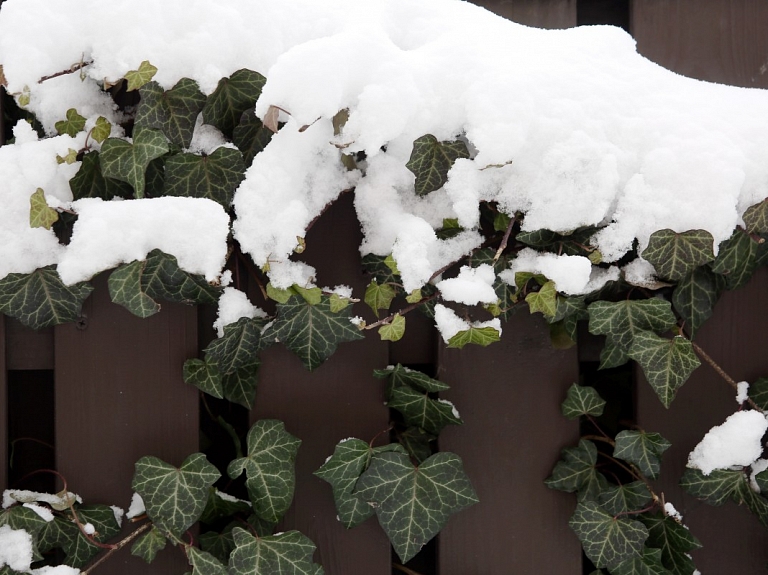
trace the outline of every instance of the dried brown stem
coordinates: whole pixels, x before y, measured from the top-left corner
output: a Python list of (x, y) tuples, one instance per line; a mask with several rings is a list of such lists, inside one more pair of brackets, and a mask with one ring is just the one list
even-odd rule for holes
[(494, 264), (498, 261), (504, 250), (506, 249), (511, 232), (517, 220), (516, 218), (512, 218), (509, 223), (501, 242), (500, 246), (497, 250), (493, 260)]
[(382, 325), (389, 324), (393, 320), (396, 315), (404, 315), (414, 310), (419, 306), (428, 302), (436, 298), (441, 294), (438, 290), (433, 294), (420, 300), (420, 301), (410, 305), (380, 320), (369, 325), (366, 325), (364, 329), (367, 330), (373, 329)]
[(92, 64), (94, 61), (81, 61), (77, 63), (72, 65), (69, 69), (57, 72), (48, 76), (43, 77), (37, 82), (40, 84), (48, 80), (61, 76), (71, 74), (78, 71), (87, 66)]
[(116, 544), (106, 553), (86, 569), (82, 571), (81, 575), (90, 575), (92, 571), (112, 555), (132, 541), (153, 525), (150, 521), (142, 525), (132, 532), (125, 538)]

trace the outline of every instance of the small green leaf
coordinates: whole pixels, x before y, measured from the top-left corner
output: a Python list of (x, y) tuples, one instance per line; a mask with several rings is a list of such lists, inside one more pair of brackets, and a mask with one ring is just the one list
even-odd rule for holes
[(275, 288), (270, 282), (266, 287), (267, 296), (271, 299), (279, 303), (286, 303), (293, 295), (298, 295), (296, 291), (292, 287), (284, 289)]
[(100, 156), (100, 161), (102, 173), (105, 177), (112, 178), (127, 182), (134, 188), (136, 198), (143, 198), (145, 189), (145, 173), (150, 162), (168, 152), (168, 145), (165, 137), (160, 131), (142, 127), (135, 127), (132, 143), (116, 138), (109, 138), (103, 143)]
[(414, 467), (405, 453), (389, 452), (376, 455), (370, 465), (357, 482), (356, 494), (375, 506), (378, 519), (398, 555), (403, 562), (407, 562), (431, 539), (442, 529), (451, 515), (477, 502), (477, 497), (463, 469), (461, 459), (455, 454), (443, 452), (431, 456), (418, 467)]
[(485, 347), (493, 343), (500, 341), (500, 334), (499, 330), (492, 326), (480, 327), (471, 326), (469, 329), (461, 331), (457, 333), (449, 339), (447, 347), (460, 349), (469, 344), (479, 345)]
[(387, 405), (401, 413), (406, 424), (418, 427), (433, 435), (438, 435), (447, 424), (459, 425), (463, 423), (452, 404), (443, 400), (432, 399), (426, 394), (405, 386), (392, 389)]
[(320, 303), (322, 298), (322, 291), (319, 287), (307, 288), (303, 288), (295, 284), (291, 288), (300, 296), (310, 305), (316, 305)]
[(382, 341), (399, 341), (405, 333), (406, 321), (405, 317), (399, 314), (395, 314), (391, 322), (383, 325), (379, 328), (378, 332)]
[(393, 275), (399, 276), (400, 272), (397, 266), (397, 263), (391, 253), (384, 258), (383, 262), (386, 267), (390, 270)]
[(602, 414), (606, 401), (602, 399), (594, 388), (586, 386), (581, 386), (573, 383), (568, 390), (566, 400), (562, 403), (561, 408), (563, 415), (569, 419), (575, 419), (581, 416), (586, 415), (598, 417)]
[(364, 299), (365, 303), (372, 309), (378, 319), (380, 309), (388, 310), (396, 294), (395, 288), (388, 284), (380, 284), (374, 279), (367, 287), (365, 292)]
[(91, 138), (100, 143), (104, 142), (110, 135), (112, 126), (110, 122), (105, 118), (103, 116), (99, 116), (96, 121), (94, 127), (91, 132)]
[(247, 476), (246, 485), (255, 513), (266, 521), (277, 522), (289, 508), (293, 497), (295, 482), (294, 462), (301, 441), (286, 431), (283, 423), (276, 420), (261, 420), (252, 426), (247, 436), (248, 456), (234, 460), (228, 465), (227, 474), (234, 480), (245, 471)]
[(440, 142), (435, 136), (428, 134), (415, 140), (411, 155), (406, 167), (416, 176), (415, 187), (415, 193), (419, 196), (424, 196), (442, 187), (447, 181), (447, 175), (454, 162), (460, 158), (469, 158), (469, 152), (464, 142), (460, 140)]
[(547, 487), (567, 492), (578, 492), (579, 500), (597, 500), (601, 492), (608, 487), (607, 480), (596, 470), (597, 456), (597, 450), (594, 444), (590, 441), (582, 439), (576, 447), (562, 449), (562, 458), (556, 465), (550, 477), (545, 480)]
[(211, 465), (202, 453), (196, 453), (189, 456), (179, 469), (155, 457), (142, 457), (135, 465), (136, 470), (132, 484), (133, 488), (143, 499), (149, 518), (167, 536), (177, 539), (194, 523), (198, 520), (206, 505), (210, 487), (221, 475), (215, 467)]
[(432, 378), (421, 372), (405, 367), (398, 363), (396, 366), (391, 366), (382, 370), (374, 370), (373, 375), (379, 379), (390, 378), (390, 387), (393, 389), (399, 387), (406, 386), (426, 392), (434, 393), (450, 389), (450, 386), (438, 380)]
[(590, 251), (587, 257), (593, 265), (597, 265), (601, 263), (602, 261), (602, 254), (599, 250), (595, 249), (595, 250)]
[(66, 156), (62, 156), (58, 155), (56, 156), (56, 160), (58, 164), (65, 164), (70, 165), (76, 163), (78, 154), (76, 149), (69, 148), (67, 152)]
[(412, 426), (397, 434), (398, 441), (407, 452), (419, 465), (433, 454), (432, 443), (438, 438), (428, 433), (419, 427)]
[(229, 209), (235, 191), (243, 179), (245, 167), (241, 153), (237, 150), (221, 146), (210, 155), (200, 155), (184, 153), (169, 157), (165, 164), (165, 195), (210, 199), (222, 205), (225, 209)]
[(116, 197), (130, 199), (133, 195), (133, 190), (128, 183), (112, 178), (106, 178), (102, 173), (101, 169), (99, 152), (92, 151), (84, 155), (78, 172), (69, 182), (74, 200), (85, 198), (99, 198), (108, 201)]
[(152, 80), (158, 70), (157, 68), (145, 60), (141, 62), (138, 69), (129, 71), (124, 75), (127, 82), (126, 91), (132, 91), (137, 90)]
[(189, 563), (193, 568), (192, 575), (227, 575), (227, 568), (212, 555), (204, 551), (199, 550), (192, 546), (187, 546), (186, 550)]
[(165, 548), (167, 541), (160, 530), (157, 527), (153, 526), (150, 531), (141, 536), (133, 545), (131, 549), (131, 554), (139, 557), (150, 563), (154, 560), (158, 552)]
[(751, 238), (749, 234), (737, 228), (729, 239), (720, 244), (718, 255), (711, 266), (712, 272), (725, 276), (727, 288), (731, 290), (744, 286), (748, 282), (757, 266), (757, 257), (759, 244)]
[(270, 142), (274, 132), (264, 126), (261, 121), (255, 114), (255, 108), (250, 108), (243, 112), (238, 123), (233, 132), (232, 141), (242, 153), (246, 168), (250, 166), (255, 156), (262, 152)]
[(66, 120), (62, 120), (55, 123), (55, 128), (60, 135), (69, 135), (70, 137), (74, 137), (85, 128), (86, 118), (77, 113), (77, 109), (71, 108), (66, 111)]
[(618, 433), (615, 438), (615, 446), (613, 456), (624, 460), (636, 465), (645, 476), (656, 479), (660, 471), (660, 460), (663, 453), (670, 447), (671, 443), (657, 433), (648, 433), (641, 431), (626, 430)]
[(583, 545), (584, 551), (588, 558), (598, 567), (612, 568), (629, 559), (641, 556), (644, 543), (648, 537), (648, 529), (639, 521), (627, 519), (622, 517), (617, 518), (604, 510), (594, 502), (588, 501), (578, 504), (576, 510), (569, 523)]
[(599, 370), (608, 369), (624, 365), (629, 359), (628, 351), (623, 347), (617, 343), (611, 338), (607, 338), (600, 355), (600, 363)]
[(527, 294), (525, 300), (528, 304), (531, 315), (532, 313), (541, 312), (545, 317), (550, 318), (555, 317), (557, 310), (557, 294), (554, 282), (548, 281), (538, 291)]
[(660, 277), (675, 281), (680, 280), (697, 267), (713, 260), (714, 259), (713, 246), (714, 241), (712, 235), (704, 230), (692, 230), (681, 233), (677, 233), (670, 229), (663, 229), (651, 234), (648, 245), (641, 255), (654, 266)]
[(224, 326), (224, 335), (212, 341), (204, 350), (206, 356), (214, 360), (222, 374), (232, 373), (239, 369), (258, 363), (259, 353), (269, 344), (262, 336), (262, 330), (266, 322), (264, 319), (243, 317), (234, 323)]
[(195, 359), (186, 360), (183, 367), (183, 378), (185, 382), (194, 386), (206, 393), (214, 397), (221, 399), (223, 396), (221, 374), (216, 364), (209, 361), (206, 357), (206, 361)]
[(200, 521), (207, 524), (211, 524), (223, 518), (227, 518), (238, 513), (250, 514), (252, 510), (251, 504), (246, 501), (240, 500), (220, 491), (212, 486), (209, 491), (209, 497), (205, 508), (200, 518)]
[(642, 514), (636, 517), (648, 528), (649, 535), (645, 545), (650, 548), (657, 548), (661, 550), (663, 565), (675, 575), (690, 575), (695, 570), (695, 566), (689, 554), (692, 550), (702, 547), (697, 538), (693, 537), (688, 529), (670, 517), (665, 516), (661, 513), (651, 514)]
[(411, 304), (420, 302), (423, 298), (422, 291), (421, 289), (414, 289), (410, 294), (406, 296), (406, 302)]
[(166, 91), (156, 82), (147, 82), (140, 90), (141, 99), (136, 114), (135, 125), (159, 130), (173, 143), (183, 148), (188, 148), (192, 140), (196, 120), (206, 101), (206, 97), (200, 90), (197, 82), (188, 78), (182, 78), (170, 90)]
[(744, 213), (743, 217), (747, 231), (750, 233), (768, 233), (768, 197), (766, 199), (748, 208)]
[(507, 229), (512, 221), (512, 218), (507, 214), (503, 212), (499, 211), (494, 217), (493, 224), (494, 231), (501, 232), (506, 232)]
[[(211, 531), (203, 533), (199, 536), (200, 545), (202, 550), (210, 554), (222, 562), (227, 562), (231, 553), (235, 546), (232, 532), (235, 527), (243, 524), (238, 521), (232, 521), (221, 532)], [(269, 535), (272, 533), (267, 533), (264, 535)]]
[(329, 301), (331, 313), (337, 313), (345, 309), (352, 303), (349, 298), (343, 297), (336, 293), (331, 294)]
[(255, 400), (258, 381), (258, 363), (246, 365), (231, 372), (226, 374), (222, 378), (222, 385), (223, 395), (226, 400), (241, 405), (249, 410), (252, 408)]
[(30, 227), (35, 228), (41, 227), (50, 230), (52, 226), (59, 218), (58, 212), (54, 209), (49, 207), (46, 201), (43, 188), (37, 188), (36, 192), (30, 196), (30, 212), (29, 219)]
[(316, 547), (309, 539), (297, 531), (291, 531), (275, 535), (260, 537), (255, 537), (243, 529), (237, 527), (232, 530), (235, 547), (229, 559), (229, 575), (322, 575), (323, 571), (320, 566), (311, 561)]
[(232, 138), (235, 127), (240, 123), (241, 117), (245, 111), (254, 106), (256, 101), (259, 97), (266, 80), (261, 74), (247, 69), (241, 69), (232, 74), (229, 78), (224, 78), (220, 80), (215, 91), (209, 95), (202, 110), (204, 123), (216, 126), (227, 138)]
[(614, 516), (642, 509), (652, 500), (652, 496), (648, 488), (644, 482), (640, 481), (635, 481), (630, 483), (610, 487), (600, 493), (598, 500), (601, 507), (606, 511)]
[(633, 343), (629, 350), (629, 356), (640, 364), (646, 377), (664, 405), (668, 408), (674, 398), (677, 391), (687, 380), (700, 363), (693, 349), (692, 343), (683, 337), (677, 336), (669, 340), (658, 336), (650, 332), (640, 332), (635, 335)]
[(686, 326), (693, 338), (699, 329), (712, 314), (715, 305), (725, 284), (723, 277), (713, 273), (708, 266), (701, 266), (696, 268), (680, 280), (674, 290), (672, 300), (674, 308), (686, 322)]

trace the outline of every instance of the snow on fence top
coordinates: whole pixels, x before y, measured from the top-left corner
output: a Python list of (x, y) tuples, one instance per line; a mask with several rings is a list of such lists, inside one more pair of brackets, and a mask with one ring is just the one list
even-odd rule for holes
[[(524, 229), (566, 231), (589, 225), (608, 225), (592, 239), (608, 263), (619, 259), (637, 239), (642, 250), (654, 230), (708, 229), (717, 244), (728, 238), (746, 208), (768, 196), (768, 91), (710, 84), (678, 76), (637, 55), (632, 38), (612, 26), (545, 31), (512, 23), (470, 4), (455, 0), (135, 0), (131, 2), (96, 0), (6, 0), (0, 12), (0, 59), (10, 93), (29, 93), (30, 106), (49, 133), (73, 106), (91, 122), (99, 115), (119, 119), (98, 83), (117, 80), (147, 59), (160, 70), (154, 79), (167, 89), (184, 76), (196, 80), (205, 94), (213, 91), (219, 79), (245, 67), (268, 78), (255, 110), (260, 118), (277, 105), (286, 124), (250, 168), (235, 197), (234, 235), (260, 266), (270, 260), (272, 281), (278, 286), (309, 281), (314, 269), (287, 261), (308, 223), (344, 190), (355, 185), (355, 204), (365, 235), (361, 251), (394, 255), (407, 290), (421, 286), (437, 269), (479, 245), (479, 201), (495, 200), (506, 213), (525, 212)], [(28, 228), (28, 198), (38, 187), (64, 203), (72, 198), (67, 183), (77, 165), (55, 164), (55, 156), (74, 146), (65, 135), (41, 141), (18, 129), (17, 144), (0, 149), (0, 203), (6, 210), (0, 229), (0, 277), (68, 259), (67, 251), (91, 242), (110, 249), (93, 225), (78, 231), (70, 247), (60, 246), (49, 231)], [(406, 167), (415, 139), (429, 133), (441, 140), (465, 138), (473, 157), (456, 161), (443, 188), (422, 198), (414, 194), (414, 176)], [(336, 144), (346, 146), (345, 152), (366, 151), (366, 174), (344, 171)], [(221, 246), (212, 246), (195, 271), (214, 278), (223, 264)], [(444, 218), (457, 218), (466, 231), (446, 241), (434, 236)], [(64, 75), (38, 84), (40, 78), (68, 69), (76, 62), (93, 62), (77, 74)], [(346, 107), (350, 119), (335, 137), (330, 118)], [(139, 220), (134, 227), (149, 238), (142, 243), (151, 249), (156, 228)], [(223, 242), (220, 213), (210, 206), (215, 242)]]

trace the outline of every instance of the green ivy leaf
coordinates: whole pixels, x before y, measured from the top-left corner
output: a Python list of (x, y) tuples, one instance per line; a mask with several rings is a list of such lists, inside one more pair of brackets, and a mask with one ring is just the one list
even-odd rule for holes
[(289, 508), (293, 497), (295, 482), (294, 462), (301, 441), (286, 431), (283, 422), (275, 420), (261, 420), (252, 426), (247, 436), (248, 456), (234, 460), (228, 465), (227, 474), (234, 480), (245, 471), (247, 476), (246, 485), (256, 515), (270, 522), (277, 522)]
[[(390, 388), (392, 389), (404, 386), (411, 387), (425, 392), (434, 393), (449, 390), (450, 386), (438, 380), (432, 378), (421, 372), (405, 367), (399, 363), (395, 366), (390, 366), (382, 370), (374, 370), (373, 375), (379, 379), (390, 378)], [(389, 398), (389, 391), (386, 396)]]
[(562, 459), (556, 464), (551, 476), (545, 480), (545, 484), (550, 488), (568, 492), (578, 492), (579, 501), (588, 500), (597, 500), (601, 492), (608, 488), (608, 481), (596, 470), (597, 456), (597, 450), (594, 444), (590, 441), (582, 439), (576, 447), (562, 449)]
[(80, 115), (75, 108), (69, 108), (66, 113), (66, 119), (56, 122), (54, 126), (58, 134), (63, 135), (65, 134), (74, 137), (85, 128), (86, 118)]
[(670, 340), (658, 336), (650, 332), (640, 332), (635, 335), (633, 343), (629, 351), (629, 356), (640, 364), (646, 377), (664, 405), (668, 408), (674, 398), (677, 391), (687, 380), (691, 374), (700, 364), (690, 341), (682, 337), (677, 336)]
[(7, 525), (15, 530), (25, 530), (36, 540), (43, 530), (47, 526), (47, 522), (32, 509), (20, 505), (16, 505), (0, 511), (0, 527)]
[(127, 81), (126, 91), (132, 91), (137, 90), (149, 82), (159, 70), (147, 60), (141, 62), (138, 69), (129, 71), (125, 74), (125, 78)]
[(316, 305), (320, 303), (322, 299), (322, 291), (319, 287), (308, 288), (304, 288), (298, 285), (294, 284), (291, 289), (307, 302), (310, 305)]
[(569, 523), (581, 542), (586, 555), (596, 566), (612, 568), (629, 558), (641, 556), (643, 545), (648, 537), (648, 529), (638, 521), (620, 517), (616, 518), (592, 501), (578, 503), (576, 510)]
[(110, 135), (112, 126), (110, 122), (105, 118), (103, 116), (99, 116), (96, 121), (94, 126), (91, 132), (91, 138), (100, 143), (104, 142)]
[(77, 160), (77, 156), (78, 154), (76, 150), (69, 148), (65, 156), (61, 156), (57, 154), (56, 157), (57, 164), (65, 164), (69, 165), (74, 164)]
[(607, 338), (600, 355), (600, 364), (599, 369), (608, 369), (620, 366), (626, 363), (629, 359), (628, 353), (626, 349), (617, 343), (611, 338)]
[(648, 433), (641, 431), (626, 430), (618, 433), (615, 438), (615, 444), (613, 456), (636, 465), (645, 476), (656, 479), (660, 471), (660, 460), (662, 455), (672, 444), (658, 433)]
[(208, 198), (221, 204), (225, 209), (229, 209), (235, 191), (243, 179), (245, 167), (241, 153), (237, 150), (224, 147), (220, 147), (210, 155), (180, 154), (167, 158), (165, 165), (165, 195), (201, 198)]
[(388, 310), (393, 300), (397, 293), (394, 287), (388, 284), (380, 284), (374, 279), (367, 287), (365, 292), (364, 299), (365, 303), (372, 309), (376, 317), (379, 318), (379, 309)]
[(362, 266), (364, 271), (368, 274), (372, 275), (374, 280), (380, 284), (386, 284), (401, 283), (395, 261), (390, 255), (386, 256), (380, 256), (373, 254), (367, 254), (362, 259)]
[(768, 233), (768, 198), (754, 205), (749, 207), (744, 213), (743, 217), (747, 232), (760, 234), (764, 233)]
[(227, 575), (227, 568), (212, 555), (204, 551), (199, 550), (192, 546), (187, 546), (186, 551), (189, 563), (193, 568), (192, 575)]
[(463, 469), (461, 459), (455, 454), (443, 452), (431, 456), (417, 468), (412, 465), (407, 454), (390, 452), (377, 455), (357, 482), (356, 493), (370, 503), (376, 505), (376, 514), (381, 525), (401, 560), (406, 563), (431, 539), (443, 528), (449, 516), (477, 502), (477, 497)]
[(675, 326), (676, 320), (668, 301), (656, 298), (640, 300), (625, 300), (617, 302), (596, 301), (588, 306), (590, 333), (606, 335), (615, 345), (625, 350), (629, 349), (637, 333), (644, 331), (664, 332)]
[(663, 567), (661, 550), (649, 548), (645, 547), (640, 557), (636, 557), (626, 560), (615, 567), (611, 571), (612, 575), (671, 575), (672, 572)]
[(30, 196), (30, 208), (29, 221), (30, 227), (35, 228), (41, 227), (50, 230), (52, 226), (59, 218), (58, 212), (54, 209), (48, 206), (45, 197), (43, 188), (37, 188), (36, 192)]
[(457, 333), (449, 339), (447, 348), (456, 348), (460, 349), (469, 344), (479, 345), (485, 347), (493, 343), (500, 341), (500, 334), (498, 330), (492, 326), (480, 327), (471, 326), (469, 329), (461, 331)]
[(711, 315), (725, 283), (724, 278), (713, 273), (707, 265), (696, 268), (679, 281), (673, 292), (672, 303), (675, 309), (685, 321), (692, 337)]
[(598, 417), (602, 414), (606, 401), (602, 399), (594, 388), (587, 386), (581, 386), (573, 383), (568, 390), (566, 400), (562, 403), (561, 408), (563, 415), (569, 419), (575, 419), (581, 416), (586, 415)]
[(415, 187), (415, 193), (419, 196), (424, 196), (444, 186), (447, 181), (447, 175), (454, 162), (460, 158), (469, 158), (469, 152), (464, 142), (460, 140), (440, 142), (435, 136), (428, 134), (415, 140), (410, 158), (405, 166), (416, 176)]
[(759, 245), (746, 232), (737, 228), (729, 239), (720, 244), (718, 255), (711, 266), (712, 271), (725, 277), (727, 288), (731, 290), (744, 286), (748, 282), (757, 266), (757, 257)]
[(259, 97), (266, 80), (261, 74), (247, 69), (242, 69), (237, 71), (228, 78), (224, 78), (220, 80), (215, 91), (208, 97), (202, 110), (203, 119), (206, 124), (211, 124), (218, 128), (224, 135), (231, 139), (233, 135), (234, 128), (239, 124), (241, 117), (245, 111), (254, 106), (256, 101)]
[(331, 294), (329, 299), (330, 309), (332, 313), (337, 313), (347, 308), (352, 302), (350, 298), (343, 297), (336, 293)]
[(38, 329), (73, 321), (80, 317), (82, 304), (94, 288), (85, 281), (68, 286), (63, 283), (53, 266), (46, 266), (28, 274), (9, 274), (0, 281), (0, 313), (16, 318), (25, 325), (34, 329)]
[(422, 291), (421, 289), (414, 289), (410, 294), (406, 296), (406, 302), (412, 304), (420, 302), (423, 298)]
[(309, 539), (297, 531), (291, 531), (277, 535), (261, 537), (255, 537), (246, 531), (238, 527), (233, 530), (235, 548), (229, 559), (229, 575), (322, 575), (323, 571), (320, 566), (311, 561), (316, 547)]
[(249, 502), (233, 498), (213, 487), (209, 488), (209, 495), (206, 506), (199, 520), (203, 523), (211, 524), (220, 519), (232, 516), (237, 513), (243, 513), (247, 514), (251, 512), (252, 508)]
[(156, 82), (148, 82), (140, 90), (141, 99), (136, 114), (135, 125), (160, 130), (173, 143), (183, 148), (188, 148), (192, 140), (196, 120), (206, 101), (206, 97), (199, 89), (197, 82), (188, 78), (182, 78), (170, 90), (166, 91)]
[(267, 296), (271, 299), (279, 303), (286, 303), (293, 295), (298, 295), (296, 291), (291, 287), (284, 289), (276, 288), (269, 282), (266, 287)]
[(404, 336), (406, 325), (406, 318), (399, 314), (395, 314), (391, 322), (383, 325), (379, 328), (378, 332), (382, 341), (398, 341)]
[(258, 363), (259, 352), (268, 346), (268, 340), (262, 337), (262, 330), (266, 322), (263, 318), (243, 318), (234, 323), (224, 326), (224, 335), (212, 341), (204, 350), (206, 357), (210, 357), (217, 365), (222, 374), (232, 373), (242, 368)]
[(750, 385), (749, 392), (750, 397), (757, 405), (762, 410), (768, 411), (768, 378), (758, 378), (755, 382)]
[(249, 410), (253, 407), (255, 399), (258, 380), (258, 363), (254, 363), (240, 368), (230, 373), (226, 374), (222, 377), (222, 387), (224, 398), (229, 401), (239, 404)]
[(100, 163), (100, 153), (93, 151), (84, 155), (78, 172), (69, 182), (74, 200), (85, 198), (99, 198), (108, 201), (116, 197), (129, 198), (133, 196), (133, 190), (128, 183), (112, 178), (106, 178), (102, 173)]
[(714, 259), (713, 246), (714, 241), (712, 235), (704, 230), (692, 230), (681, 233), (677, 233), (670, 229), (663, 229), (651, 234), (647, 248), (642, 252), (642, 257), (648, 261), (654, 266), (660, 277), (675, 281), (680, 280), (697, 267), (713, 260)]
[(223, 398), (223, 394), (221, 373), (215, 363), (206, 358), (206, 360), (192, 359), (186, 360), (183, 367), (183, 378), (185, 382), (196, 387), (202, 391), (210, 395), (219, 399)]
[(688, 552), (701, 547), (701, 545), (688, 529), (671, 518), (659, 513), (657, 514), (642, 514), (637, 517), (648, 529), (649, 535), (645, 545), (651, 548), (657, 548), (661, 550), (663, 565), (675, 575), (691, 575), (696, 568)]
[(349, 308), (336, 313), (331, 311), (329, 300), (325, 297), (318, 305), (310, 305), (298, 297), (292, 297), (287, 303), (277, 305), (277, 319), (265, 332), (264, 337), (276, 338), (283, 343), (300, 358), (305, 367), (311, 371), (318, 367), (334, 353), (339, 343), (358, 340), (364, 337), (350, 321)]
[(430, 398), (427, 394), (405, 386), (392, 389), (387, 406), (401, 413), (406, 424), (421, 428), (433, 435), (438, 435), (447, 424), (461, 425), (463, 422), (454, 410), (453, 405), (447, 402)]
[(652, 500), (652, 496), (647, 486), (641, 480), (629, 483), (610, 487), (600, 493), (598, 500), (601, 507), (610, 514), (615, 516), (629, 512), (639, 510), (643, 508)]
[[(233, 521), (224, 528), (221, 533), (214, 531), (203, 533), (199, 536), (200, 545), (202, 549), (222, 562), (227, 562), (231, 553), (235, 546), (232, 532), (234, 528), (243, 524)], [(263, 535), (270, 535), (269, 532)]]
[(741, 469), (733, 470), (715, 469), (709, 475), (705, 475), (698, 469), (687, 468), (680, 480), (681, 487), (692, 496), (704, 501), (709, 505), (716, 506), (722, 505), (730, 499), (735, 499), (742, 483), (746, 481), (745, 474)]
[(139, 557), (150, 563), (154, 560), (158, 552), (165, 548), (167, 541), (165, 537), (157, 527), (153, 526), (150, 531), (141, 536), (133, 545), (131, 549), (131, 554)]
[(554, 282), (548, 280), (538, 291), (527, 294), (525, 300), (529, 307), (530, 313), (541, 312), (546, 318), (554, 318), (557, 312), (557, 294)]
[(111, 273), (108, 284), (112, 301), (124, 307), (139, 317), (146, 318), (160, 311), (160, 305), (154, 300), (161, 299), (182, 304), (205, 303), (215, 303), (220, 295), (221, 289), (212, 286), (201, 276), (189, 273), (180, 269), (175, 257), (156, 249), (150, 252), (145, 261), (135, 261), (120, 267)]
[(210, 487), (221, 475), (202, 453), (195, 453), (186, 458), (181, 468), (177, 468), (155, 457), (143, 457), (136, 462), (132, 485), (134, 490), (142, 497), (149, 517), (156, 526), (173, 539), (179, 539), (190, 526), (197, 521), (205, 508)]
[(234, 129), (232, 137), (232, 141), (242, 153), (246, 168), (250, 166), (255, 156), (263, 151), (270, 142), (274, 132), (264, 126), (260, 119), (255, 114), (255, 108), (250, 108), (241, 115), (238, 125)]
[[(82, 568), (96, 555), (100, 552), (101, 548), (94, 544), (85, 537), (75, 523), (68, 517), (64, 518), (57, 516), (38, 533), (41, 551), (47, 551), (53, 548), (62, 548), (66, 556), (64, 563), (69, 566), (77, 568)], [(116, 535), (120, 529), (111, 508), (105, 505), (90, 505), (86, 506), (76, 506), (76, 511), (81, 524), (91, 523), (95, 530), (92, 538), (101, 543)]]
[(134, 188), (136, 199), (145, 197), (145, 173), (150, 162), (168, 152), (168, 145), (165, 137), (160, 131), (139, 126), (134, 129), (132, 143), (116, 138), (108, 138), (102, 145), (100, 160), (102, 173), (105, 177), (117, 179), (128, 183)]

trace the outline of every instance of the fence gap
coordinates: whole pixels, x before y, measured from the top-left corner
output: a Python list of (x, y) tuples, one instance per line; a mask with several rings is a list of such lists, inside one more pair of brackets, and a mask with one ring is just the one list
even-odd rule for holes
[(577, 7), (577, 23), (579, 26), (584, 25), (612, 25), (620, 27), (629, 32), (630, 28), (630, 0), (578, 0)]

